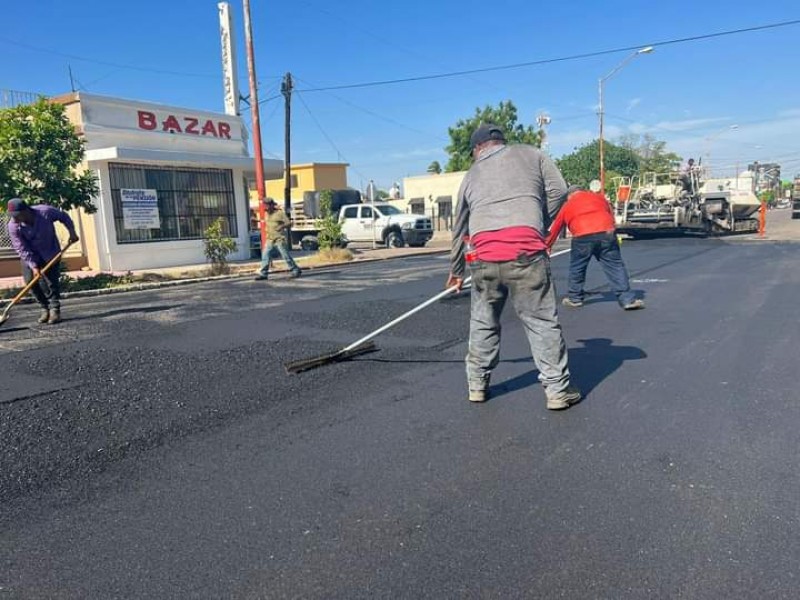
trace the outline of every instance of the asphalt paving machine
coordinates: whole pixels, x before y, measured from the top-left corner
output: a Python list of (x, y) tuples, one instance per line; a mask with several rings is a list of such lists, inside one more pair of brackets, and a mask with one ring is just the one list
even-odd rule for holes
[(629, 178), (616, 178), (616, 188), (615, 215), (618, 232), (634, 237), (657, 233), (681, 233), (727, 234), (753, 232), (758, 230), (757, 212), (760, 205), (759, 200), (754, 191), (753, 173), (748, 171), (730, 178), (704, 178), (701, 167), (661, 174), (649, 173)]

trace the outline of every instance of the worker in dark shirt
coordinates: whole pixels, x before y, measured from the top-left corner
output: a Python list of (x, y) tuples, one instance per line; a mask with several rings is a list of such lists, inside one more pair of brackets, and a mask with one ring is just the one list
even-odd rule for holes
[[(54, 223), (61, 222), (69, 232), (69, 243), (76, 243), (78, 239), (72, 219), (64, 211), (48, 205), (29, 205), (21, 198), (13, 198), (8, 202), (7, 211), (11, 219), (8, 224), (8, 232), (14, 249), (22, 261), (23, 278), (27, 284), (36, 276), (40, 274), (40, 270), (61, 251)], [(38, 323), (54, 324), (61, 321), (60, 286), (60, 264), (54, 264), (31, 290), (43, 310)]]

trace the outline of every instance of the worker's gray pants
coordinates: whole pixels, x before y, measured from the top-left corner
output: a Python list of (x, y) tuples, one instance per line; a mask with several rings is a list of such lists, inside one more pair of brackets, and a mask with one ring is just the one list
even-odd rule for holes
[(539, 378), (548, 397), (566, 391), (570, 381), (567, 359), (566, 346), (557, 317), (555, 289), (552, 284), (549, 258), (544, 252), (533, 255), (521, 255), (517, 260), (497, 263), (478, 261), (471, 265), (472, 281), (469, 349), (466, 361), (466, 366), (469, 389), (479, 390), (488, 388), (491, 371), (497, 366), (499, 359), (501, 329), (500, 318), (507, 299), (510, 295), (513, 306), (525, 329), (534, 361), (539, 372)]

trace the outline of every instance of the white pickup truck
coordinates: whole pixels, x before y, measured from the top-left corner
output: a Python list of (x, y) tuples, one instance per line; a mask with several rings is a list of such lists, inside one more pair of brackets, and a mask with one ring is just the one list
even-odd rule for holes
[(433, 237), (432, 220), (423, 215), (406, 214), (390, 204), (384, 203), (354, 204), (340, 206), (339, 217), (343, 233), (349, 242), (370, 242), (374, 241), (392, 248), (399, 248), (405, 245), (416, 247), (422, 247)]

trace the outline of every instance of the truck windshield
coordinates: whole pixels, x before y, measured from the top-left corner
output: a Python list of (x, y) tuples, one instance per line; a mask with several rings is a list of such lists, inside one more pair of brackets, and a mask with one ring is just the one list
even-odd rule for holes
[(405, 214), (397, 208), (391, 205), (381, 205), (375, 207), (385, 216)]

